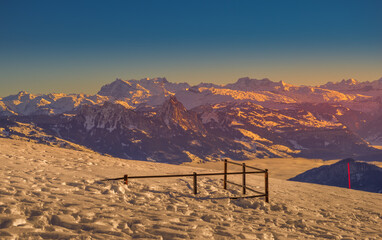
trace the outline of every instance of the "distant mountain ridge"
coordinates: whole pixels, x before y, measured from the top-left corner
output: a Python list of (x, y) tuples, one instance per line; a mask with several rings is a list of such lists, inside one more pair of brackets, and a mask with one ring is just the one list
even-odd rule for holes
[[(240, 160), (262, 157), (286, 157), (297, 156), (330, 159), (334, 158), (372, 156), (382, 156), (379, 150), (372, 148), (369, 143), (379, 143), (382, 135), (382, 127), (379, 123), (382, 115), (377, 114), (381, 107), (381, 99), (377, 90), (373, 90), (371, 95), (363, 95), (340, 86), (355, 86), (362, 83), (351, 80), (328, 85), (325, 87), (294, 86), (283, 82), (274, 82), (268, 79), (259, 79), (242, 78), (233, 84), (220, 85), (204, 83), (194, 86), (184, 83), (171, 83), (165, 78), (146, 78), (138, 80), (125, 80), (117, 79), (112, 83), (104, 85), (96, 95), (72, 94), (47, 94), (35, 95), (23, 92), (0, 99), (0, 118), (16, 123), (35, 124), (54, 136), (106, 154), (114, 155), (119, 157), (170, 162), (217, 160), (223, 157)], [(377, 81), (363, 83), (378, 85)], [(3, 133), (8, 131), (5, 125)]]
[[(11, 95), (0, 99), (0, 116), (23, 115), (37, 115), (44, 114), (51, 115), (70, 112), (85, 104), (102, 104), (107, 101), (113, 102), (118, 101), (123, 102), (125, 106), (135, 108), (142, 104), (156, 106), (160, 105), (170, 96), (175, 95), (180, 102), (188, 109), (202, 105), (219, 103), (231, 101), (240, 102), (253, 102), (263, 106), (280, 108), (292, 103), (340, 103), (349, 108), (369, 112), (380, 109), (382, 92), (382, 78), (375, 81), (361, 83), (353, 79), (343, 81), (336, 83), (329, 83), (317, 87), (301, 86), (295, 86), (282, 82), (274, 82), (268, 79), (259, 79), (241, 78), (235, 83), (223, 85), (218, 85), (210, 83), (204, 83), (194, 86), (184, 83), (171, 83), (165, 78), (147, 78), (139, 80), (125, 80), (117, 79), (111, 83), (104, 85), (96, 95), (74, 94), (49, 94), (35, 95), (22, 91), (15, 95)], [(372, 89), (365, 91), (366, 87)]]
[(341, 92), (352, 91), (359, 91), (366, 92), (376, 90), (381, 90), (382, 88), (382, 78), (372, 81), (360, 82), (353, 78), (345, 80), (344, 78), (342, 81), (334, 83), (332, 81), (318, 87), (322, 88), (336, 90)]
[(23, 116), (36, 115), (54, 115), (66, 113), (72, 113), (81, 106), (85, 104), (98, 105), (103, 103), (109, 100), (109, 98), (98, 95), (72, 94), (64, 94), (60, 93), (36, 95), (22, 91), (17, 94), (13, 95), (0, 99), (0, 116), (10, 116), (19, 115)]

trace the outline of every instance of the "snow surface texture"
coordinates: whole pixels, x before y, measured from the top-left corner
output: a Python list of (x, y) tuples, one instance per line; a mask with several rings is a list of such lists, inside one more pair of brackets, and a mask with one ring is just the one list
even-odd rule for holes
[[(129, 239), (133, 238), (154, 239), (381, 239), (382, 205), (382, 195), (378, 194), (326, 186), (274, 179), (270, 178), (270, 204), (265, 203), (262, 199), (246, 199), (230, 200), (227, 196), (240, 195), (239, 189), (229, 185), (229, 191), (223, 190), (221, 178), (199, 178), (199, 194), (195, 197), (192, 193), (192, 180), (188, 178), (130, 180), (128, 187), (121, 182), (98, 182), (102, 178), (120, 177), (124, 174), (138, 175), (166, 174), (217, 171), (187, 166), (179, 166), (112, 158), (89, 152), (82, 152), (8, 139), (0, 139), (0, 169), (1, 173), (0, 186), (0, 239), (7, 239), (91, 239)], [(263, 176), (255, 176), (249, 175), (246, 184), (262, 192)], [(228, 180), (240, 182), (241, 176), (233, 177)]]

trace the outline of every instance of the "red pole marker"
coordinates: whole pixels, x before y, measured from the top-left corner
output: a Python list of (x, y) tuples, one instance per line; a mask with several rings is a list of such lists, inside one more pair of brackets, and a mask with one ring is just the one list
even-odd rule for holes
[(349, 189), (351, 189), (351, 185), (350, 176), (350, 166), (348, 162), (348, 179), (349, 185)]

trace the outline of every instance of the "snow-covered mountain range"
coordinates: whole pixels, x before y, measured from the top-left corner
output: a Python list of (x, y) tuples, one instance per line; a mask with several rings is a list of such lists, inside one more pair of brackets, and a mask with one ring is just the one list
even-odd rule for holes
[(50, 94), (36, 95), (23, 92), (0, 99), (0, 117), (5, 120), (0, 127), (0, 136), (6, 137), (25, 136), (19, 128), (10, 129), (10, 125), (31, 124), (43, 129), (44, 133), (60, 139), (82, 145), (102, 153), (114, 155), (118, 157), (177, 163), (188, 161), (202, 161), (215, 160), (224, 157), (243, 160), (258, 157), (303, 156), (310, 157), (331, 158), (373, 156), (377, 158), (381, 153), (369, 144), (382, 144), (382, 129), (378, 123), (382, 117), (381, 112), (382, 80), (360, 83), (353, 79), (317, 86), (296, 86), (281, 82), (274, 82), (268, 79), (258, 79), (242, 78), (233, 84), (220, 85), (204, 83), (194, 86), (184, 83), (172, 83), (163, 78), (145, 79), (138, 80), (117, 80), (102, 87), (96, 95), (74, 94)]
[(171, 83), (165, 78), (146, 78), (139, 80), (125, 80), (117, 79), (112, 83), (104, 85), (96, 95), (74, 94), (49, 94), (35, 95), (22, 91), (15, 95), (11, 95), (0, 99), (0, 109), (2, 116), (22, 115), (58, 114), (72, 111), (84, 104), (101, 104), (106, 101), (117, 102), (131, 108), (135, 108), (143, 103), (153, 106), (161, 105), (169, 96), (174, 95), (188, 110), (201, 105), (219, 103), (231, 101), (240, 102), (253, 102), (266, 107), (275, 108), (289, 108), (285, 104), (298, 103), (336, 103), (341, 104), (351, 109), (367, 112), (376, 111), (381, 107), (382, 85), (382, 79), (370, 82), (358, 82), (353, 79), (346, 80), (336, 83), (331, 82), (320, 86), (294, 86), (281, 81), (276, 83), (268, 79), (260, 79), (240, 78), (236, 83), (221, 85), (209, 83), (203, 83), (193, 86), (186, 83)]

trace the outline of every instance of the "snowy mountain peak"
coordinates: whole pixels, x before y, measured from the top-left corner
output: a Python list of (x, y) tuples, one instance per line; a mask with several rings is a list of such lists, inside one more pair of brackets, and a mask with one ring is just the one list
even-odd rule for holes
[(356, 80), (357, 79), (352, 78), (345, 80), (344, 78), (341, 82), (341, 84), (350, 85), (355, 85), (360, 83)]
[(161, 78), (163, 77), (157, 77), (155, 78), (147, 78), (140, 80), (142, 81), (144, 80), (149, 81), (155, 83), (163, 83), (161, 84), (169, 83), (165, 77)]
[(240, 85), (255, 86), (268, 86), (273, 84), (275, 82), (273, 82), (267, 78), (261, 79), (250, 79), (249, 77), (245, 77), (237, 80), (236, 84)]
[(283, 81), (275, 82), (272, 81), (267, 78), (261, 79), (252, 79), (248, 77), (246, 77), (238, 79), (236, 83), (230, 84), (225, 85), (224, 88), (233, 89), (231, 90), (252, 91), (268, 91), (279, 90), (283, 90), (287, 87), (291, 87), (294, 85), (287, 84)]
[(28, 95), (29, 93), (25, 91), (21, 91), (16, 95), (21, 96)]
[(378, 79), (379, 80), (372, 81), (360, 82), (352, 78), (345, 80), (345, 79), (340, 82), (329, 82), (325, 84), (320, 86), (320, 88), (323, 88), (338, 91), (344, 93), (356, 94), (361, 95), (375, 97), (377, 98), (381, 96), (382, 92), (382, 78)]
[(145, 78), (138, 80), (133, 79), (131, 80), (124, 80), (118, 79), (111, 83), (103, 86), (98, 93), (99, 95), (106, 96), (125, 101), (132, 106), (137, 106), (143, 103), (148, 104), (153, 106), (157, 106), (162, 104), (168, 96), (173, 95), (178, 91), (182, 91), (188, 88), (190, 86), (186, 83), (172, 83), (168, 82), (166, 78)]
[(20, 91), (20, 92), (14, 95), (11, 95), (3, 98), (4, 101), (11, 101), (20, 100), (18, 101), (29, 100), (34, 99), (36, 96), (25, 91)]
[(364, 87), (360, 85), (364, 84), (366, 83), (361, 83), (356, 80), (356, 79), (351, 78), (349, 79), (343, 79), (342, 81), (338, 82), (329, 82), (323, 85), (320, 85), (319, 88), (334, 90), (339, 91), (346, 91), (353, 90), (357, 89), (361, 87), (361, 88)]
[(334, 86), (341, 87), (351, 86), (359, 84), (360, 82), (353, 78), (349, 78), (351, 79), (343, 79), (342, 81), (338, 82), (327, 82), (326, 84), (319, 86), (323, 88)]
[(141, 95), (149, 93), (148, 92), (148, 91), (137, 83), (129, 81), (125, 81), (117, 78), (115, 81), (109, 84), (104, 85), (98, 93), (99, 95), (104, 96), (110, 96), (118, 99), (121, 98), (130, 98), (135, 93), (133, 92), (142, 91)]

